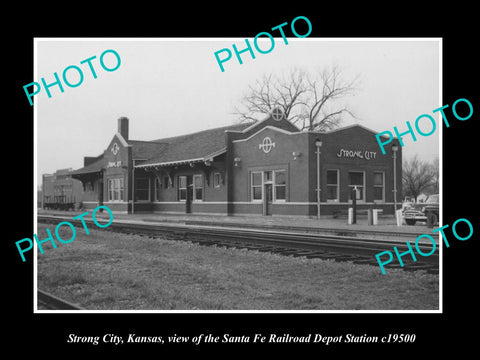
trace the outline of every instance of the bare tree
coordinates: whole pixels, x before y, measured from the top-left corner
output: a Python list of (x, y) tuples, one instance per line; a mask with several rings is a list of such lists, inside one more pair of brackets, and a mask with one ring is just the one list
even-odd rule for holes
[(413, 196), (416, 202), (418, 196), (434, 183), (436, 178), (435, 172), (431, 164), (420, 160), (416, 153), (411, 159), (403, 161), (402, 176), (403, 193), (408, 196)]
[(431, 174), (432, 172), (432, 181), (430, 185), (427, 190), (426, 190), (428, 194), (438, 194), (439, 192), (439, 163), (439, 159), (440, 158), (436, 157), (429, 163)]
[(299, 114), (292, 111), (294, 107), (301, 105), (303, 101), (301, 97), (306, 91), (306, 76), (305, 72), (294, 68), (286, 77), (273, 76), (272, 74), (264, 75), (260, 80), (256, 80), (255, 84), (249, 86), (248, 90), (240, 102), (243, 108), (235, 110), (235, 114), (239, 115), (241, 121), (257, 121), (260, 116), (270, 112), (275, 107), (280, 107), (288, 120), (293, 121), (299, 119)]
[(353, 117), (355, 116), (346, 105), (340, 105), (337, 101), (354, 93), (356, 89), (358, 78), (348, 81), (343, 80), (341, 70), (336, 66), (323, 68), (316, 76), (312, 76), (305, 71), (297, 68), (291, 70), (287, 76), (264, 75), (262, 79), (256, 81), (254, 85), (250, 85), (246, 94), (241, 101), (242, 109), (236, 109), (235, 114), (239, 115), (241, 121), (257, 121), (260, 115), (264, 115), (277, 106), (282, 109), (287, 119), (302, 129), (322, 131), (333, 129), (340, 124), (343, 114), (347, 113)]

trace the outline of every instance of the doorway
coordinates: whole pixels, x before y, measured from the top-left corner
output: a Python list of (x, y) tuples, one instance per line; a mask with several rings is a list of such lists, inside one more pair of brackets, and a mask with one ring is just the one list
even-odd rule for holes
[(264, 174), (264, 189), (263, 210), (263, 216), (271, 216), (272, 214), (273, 189), (272, 172), (273, 171), (265, 171)]

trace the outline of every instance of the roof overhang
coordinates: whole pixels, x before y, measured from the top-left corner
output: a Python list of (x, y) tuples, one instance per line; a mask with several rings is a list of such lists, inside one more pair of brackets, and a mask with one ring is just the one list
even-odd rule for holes
[(204, 163), (212, 162), (214, 158), (227, 152), (225, 147), (204, 157), (198, 158), (187, 159), (170, 161), (166, 162), (160, 162), (144, 164), (135, 165), (135, 168), (148, 168), (163, 167), (181, 165), (185, 164)]
[(103, 169), (99, 170), (97, 170), (87, 171), (81, 172), (81, 171), (71, 174), (72, 178), (74, 178), (83, 181), (91, 181), (92, 179), (101, 178), (103, 175)]

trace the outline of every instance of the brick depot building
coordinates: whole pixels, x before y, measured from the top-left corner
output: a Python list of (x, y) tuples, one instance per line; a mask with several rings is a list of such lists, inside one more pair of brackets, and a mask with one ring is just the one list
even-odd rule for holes
[(400, 146), (394, 159), (392, 150), (383, 156), (375, 137), (376, 133), (357, 124), (325, 133), (300, 130), (284, 118), (280, 112), (275, 112), (263, 120), (253, 124), (240, 124), (207, 130), (191, 134), (149, 141), (130, 140), (128, 134), (129, 120), (125, 117), (118, 119), (118, 132), (114, 134), (105, 151), (97, 157), (84, 157), (84, 168), (73, 171), (72, 176), (82, 182), (84, 190), (83, 199), (84, 208), (91, 209), (103, 204), (115, 212), (136, 213), (171, 213), (275, 215), (317, 216), (317, 173), (320, 173), (320, 207), (322, 215), (346, 212), (351, 205), (352, 188), (357, 187), (356, 198), (358, 209), (373, 208), (392, 214), (394, 207), (394, 177), (396, 181), (396, 199), (401, 201), (402, 158)]

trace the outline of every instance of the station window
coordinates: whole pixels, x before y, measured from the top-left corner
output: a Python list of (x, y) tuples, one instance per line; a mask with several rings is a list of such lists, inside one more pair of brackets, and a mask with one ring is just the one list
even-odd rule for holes
[(193, 178), (193, 200), (196, 201), (203, 201), (203, 175), (194, 175)]
[(385, 184), (384, 177), (384, 172), (374, 172), (373, 175), (374, 175), (373, 182), (373, 186), (374, 200), (379, 201), (385, 201), (384, 194), (384, 182)]
[(124, 179), (122, 178), (116, 178), (112, 179), (108, 179), (108, 201), (124, 201)]
[(337, 170), (327, 170), (327, 201), (339, 201), (339, 171)]
[(135, 178), (135, 200), (138, 201), (148, 201), (150, 197), (149, 194), (149, 178)]
[(357, 187), (357, 200), (363, 201), (365, 198), (364, 176), (364, 172), (354, 171), (352, 171), (348, 173), (349, 183), (349, 198), (351, 201), (352, 197), (351, 199), (352, 188)]
[(273, 201), (286, 201), (286, 170), (277, 170), (273, 171), (269, 170), (267, 171), (251, 171), (251, 201), (259, 201), (263, 200), (263, 189), (265, 184), (273, 184)]
[(286, 174), (285, 170), (279, 170), (274, 172), (275, 182), (275, 187), (274, 200), (281, 200), (285, 201), (286, 199)]
[(263, 173), (259, 171), (255, 171), (251, 173), (251, 194), (252, 200), (262, 200), (263, 196), (262, 197), (263, 191), (263, 181), (262, 176), (263, 178)]
[(215, 188), (219, 188), (221, 185), (221, 174), (219, 173), (214, 173), (213, 178), (214, 186)]
[(180, 201), (186, 201), (187, 195), (187, 177), (185, 176), (179, 176), (178, 179), (178, 197)]

